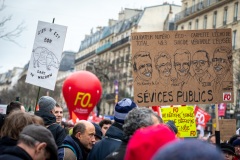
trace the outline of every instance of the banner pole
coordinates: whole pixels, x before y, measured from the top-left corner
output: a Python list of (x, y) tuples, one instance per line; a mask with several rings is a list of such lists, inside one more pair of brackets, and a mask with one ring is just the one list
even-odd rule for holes
[(220, 134), (219, 125), (218, 110), (218, 105), (216, 102), (215, 107), (215, 112), (216, 126), (215, 134), (216, 140), (216, 145), (219, 146), (220, 146)]
[[(36, 97), (36, 102), (34, 110), (34, 114), (36, 111), (36, 110), (38, 102), (40, 92), (41, 88), (40, 86), (38, 89), (37, 99)], [(52, 23), (54, 23), (55, 19), (56, 18), (53, 18)]]
[(36, 99), (36, 103), (34, 108), (34, 112), (35, 114), (36, 110), (38, 103), (39, 96), (41, 87), (39, 87), (38, 90), (37, 98)]

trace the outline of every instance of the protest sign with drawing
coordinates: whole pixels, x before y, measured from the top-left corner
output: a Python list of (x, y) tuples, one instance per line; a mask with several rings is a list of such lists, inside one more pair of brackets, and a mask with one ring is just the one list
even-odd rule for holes
[(67, 28), (66, 26), (62, 26), (51, 23), (50, 23), (39, 21), (38, 24), (34, 43), (31, 57), (27, 74), (26, 81), (26, 82), (34, 85), (52, 90), (54, 90), (57, 76), (59, 67), (60, 65), (62, 52), (66, 34)]
[(133, 73), (134, 83), (134, 101), (140, 106), (153, 106), (166, 105), (189, 104), (203, 104), (228, 103), (233, 102), (233, 87), (232, 46), (231, 29), (211, 29), (207, 30), (195, 30), (151, 32), (134, 32), (131, 36)]

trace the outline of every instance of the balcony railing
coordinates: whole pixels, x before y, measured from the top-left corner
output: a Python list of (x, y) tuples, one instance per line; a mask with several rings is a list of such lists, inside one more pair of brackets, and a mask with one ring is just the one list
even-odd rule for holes
[(192, 14), (200, 11), (204, 9), (208, 8), (214, 4), (219, 3), (221, 1), (225, 1), (223, 0), (205, 0), (203, 1), (191, 6), (191, 7), (186, 8), (184, 11), (182, 11), (179, 13), (175, 15), (175, 22), (176, 22)]

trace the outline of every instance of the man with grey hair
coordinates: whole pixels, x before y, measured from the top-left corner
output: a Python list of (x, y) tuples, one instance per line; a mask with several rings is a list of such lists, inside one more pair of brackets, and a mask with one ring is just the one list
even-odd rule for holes
[(0, 155), (0, 160), (6, 160), (6, 159), (10, 160), (12, 159), (16, 160), (20, 159), (29, 160), (57, 160), (57, 147), (54, 139), (53, 136), (50, 131), (43, 126), (32, 124), (25, 127), (20, 134), (17, 146), (7, 149)]
[(140, 128), (159, 124), (163, 122), (160, 116), (159, 116), (152, 110), (148, 108), (142, 107), (138, 107), (140, 108), (136, 108), (130, 111), (126, 117), (123, 127), (124, 134), (125, 136), (120, 146), (117, 150), (106, 157), (105, 160), (123, 160), (126, 151), (127, 145), (129, 140), (136, 130)]

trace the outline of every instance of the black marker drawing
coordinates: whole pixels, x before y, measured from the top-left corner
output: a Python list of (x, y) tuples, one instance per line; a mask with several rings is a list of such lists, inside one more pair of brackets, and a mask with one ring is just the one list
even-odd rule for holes
[(194, 75), (195, 84), (197, 85), (198, 89), (202, 88), (203, 87), (207, 87), (212, 85), (211, 82), (212, 82), (214, 78), (208, 71), (209, 67), (210, 67), (210, 63), (209, 56), (208, 52), (204, 50), (199, 50), (195, 52), (192, 57), (191, 65), (195, 74)]
[(190, 73), (191, 59), (191, 55), (189, 51), (185, 49), (178, 49), (175, 51), (174, 58), (174, 66), (177, 73), (177, 77), (176, 78), (173, 82), (173, 86), (174, 86), (179, 89), (177, 90), (182, 90), (184, 86), (191, 86), (189, 85), (193, 84), (193, 78), (191, 74)]
[(225, 84), (231, 84), (233, 76), (231, 72), (230, 73), (230, 69), (232, 61), (231, 49), (230, 49), (226, 47), (223, 46), (216, 48), (213, 54), (212, 63), (214, 71), (216, 75), (215, 79), (213, 81), (213, 88), (214, 92), (218, 92), (223, 90), (226, 86), (222, 85)]
[(159, 76), (156, 81), (155, 84), (159, 85), (160, 84), (161, 89), (168, 90), (170, 86), (171, 88), (172, 82), (171, 72), (172, 68), (171, 58), (170, 55), (166, 52), (165, 51), (157, 54), (154, 58), (155, 67), (157, 70), (159, 74)]
[(137, 74), (137, 76), (135, 80), (135, 81), (140, 82), (150, 82), (150, 81), (152, 78), (152, 73), (153, 71), (152, 66), (152, 62), (151, 57), (149, 52), (143, 51), (139, 51), (141, 52), (136, 53), (133, 58), (133, 68), (134, 72), (138, 73)]
[(34, 60), (33, 61), (34, 68), (36, 68), (36, 64), (38, 68), (39, 66), (39, 64), (44, 65), (46, 65), (46, 69), (49, 70), (51, 70), (51, 66), (56, 68), (57, 69), (58, 69), (60, 64), (57, 58), (54, 53), (50, 51), (46, 48), (42, 47), (38, 47), (32, 51), (33, 53)]

